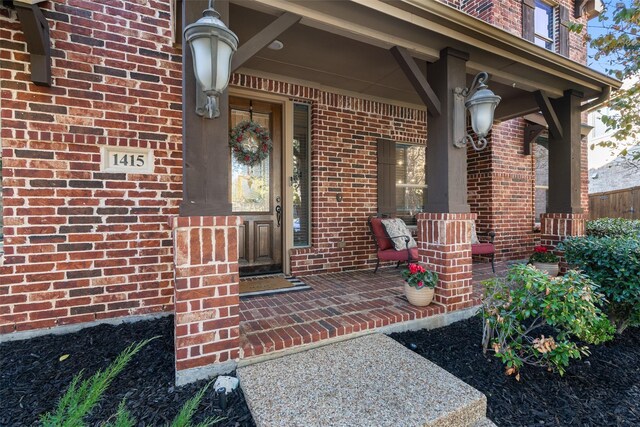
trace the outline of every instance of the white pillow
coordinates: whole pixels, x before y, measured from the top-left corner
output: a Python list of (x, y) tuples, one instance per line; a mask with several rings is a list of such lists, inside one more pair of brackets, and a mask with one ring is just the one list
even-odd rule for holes
[(471, 228), (471, 244), (479, 244), (480, 242), (477, 236), (475, 221), (470, 221), (472, 227)]
[(409, 238), (408, 248), (412, 248), (417, 247), (417, 243), (412, 237), (403, 220), (399, 218), (382, 219), (381, 222), (387, 234), (387, 236), (391, 238), (394, 248), (398, 251), (407, 249), (407, 244), (405, 236)]

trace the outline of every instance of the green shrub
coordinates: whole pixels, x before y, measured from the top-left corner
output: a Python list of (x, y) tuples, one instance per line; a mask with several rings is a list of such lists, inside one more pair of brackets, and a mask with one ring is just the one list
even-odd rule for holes
[(567, 239), (559, 245), (558, 249), (563, 250), (565, 258), (570, 266), (580, 269), (596, 283), (607, 298), (606, 311), (611, 321), (615, 323), (618, 333), (622, 333), (629, 325), (639, 324), (640, 318), (640, 238), (630, 237), (578, 237)]
[(588, 221), (586, 227), (586, 232), (588, 236), (601, 237), (615, 237), (636, 236), (640, 236), (640, 220), (631, 220), (620, 218), (603, 218), (599, 219)]
[[(83, 420), (91, 411), (100, 400), (112, 381), (125, 367), (133, 357), (137, 353), (152, 340), (156, 337), (128, 346), (104, 371), (100, 370), (91, 377), (81, 381), (82, 372), (75, 375), (65, 393), (59, 401), (55, 411), (44, 414), (40, 417), (41, 425), (45, 427), (82, 427), (87, 426)], [(208, 384), (185, 403), (179, 413), (173, 421), (170, 427), (189, 427), (193, 425), (191, 420), (205, 393), (210, 384)], [(137, 423), (126, 408), (126, 401), (122, 400), (119, 405), (117, 412), (102, 425), (106, 427), (134, 427)], [(201, 427), (211, 426), (225, 418), (219, 417), (210, 417), (196, 426)]]
[(483, 346), (485, 353), (490, 347), (506, 366), (506, 375), (515, 374), (519, 380), (519, 370), (525, 364), (545, 367), (551, 370), (556, 370), (562, 375), (572, 359), (578, 359), (585, 355), (589, 354), (587, 346), (580, 346), (571, 339), (576, 338), (590, 344), (598, 344), (612, 338), (613, 327), (598, 307), (602, 295), (594, 291), (595, 284), (582, 274), (572, 271), (563, 277), (551, 278), (546, 274), (530, 266), (518, 265), (512, 267), (505, 278), (495, 278), (484, 282), (486, 289), (482, 313), (484, 321)]

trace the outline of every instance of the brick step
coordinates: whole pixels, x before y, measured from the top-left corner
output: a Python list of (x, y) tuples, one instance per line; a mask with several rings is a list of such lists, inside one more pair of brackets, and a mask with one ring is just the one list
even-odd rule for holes
[(317, 426), (355, 426), (359, 425), (392, 426), (440, 426), (485, 427), (493, 424), (478, 424), (486, 419), (486, 396), (446, 371), (383, 334), (372, 334), (240, 368), (237, 372), (246, 400), (258, 427), (266, 427), (279, 425), (312, 427)]

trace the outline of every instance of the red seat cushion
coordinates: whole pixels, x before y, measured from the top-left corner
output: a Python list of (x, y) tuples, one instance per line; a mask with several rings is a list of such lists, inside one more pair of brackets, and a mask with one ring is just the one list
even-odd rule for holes
[(472, 251), (472, 255), (481, 255), (492, 254), (495, 252), (495, 248), (493, 244), (491, 243), (481, 243), (479, 244), (473, 244), (471, 245)]
[[(408, 257), (407, 250), (396, 251), (396, 250), (392, 248), (385, 250), (378, 250), (378, 257), (380, 261), (407, 261)], [(418, 260), (418, 248), (417, 247), (409, 249), (411, 260), (416, 261)]]
[(382, 218), (371, 218), (371, 226), (375, 237), (377, 242), (378, 250), (381, 251), (387, 250), (393, 247), (392, 241), (387, 235), (383, 225), (382, 224)]

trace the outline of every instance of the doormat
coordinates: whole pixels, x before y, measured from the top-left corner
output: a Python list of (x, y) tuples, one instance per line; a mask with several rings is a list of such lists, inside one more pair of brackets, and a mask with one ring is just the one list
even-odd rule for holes
[(298, 291), (312, 289), (312, 288), (301, 280), (295, 277), (273, 276), (267, 276), (265, 277), (260, 277), (241, 279), (239, 285), (240, 293), (240, 297), (257, 296), (262, 296), (286, 292)]

